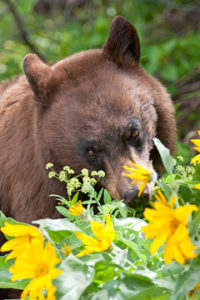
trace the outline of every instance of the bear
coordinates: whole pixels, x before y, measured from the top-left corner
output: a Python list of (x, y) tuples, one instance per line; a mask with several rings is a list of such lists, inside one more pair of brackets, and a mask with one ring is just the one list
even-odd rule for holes
[[(105, 170), (106, 176), (98, 182), (117, 200), (123, 199), (127, 205), (133, 206), (138, 194), (138, 185), (131, 185), (131, 179), (124, 176), (124, 165), (130, 166), (130, 160), (150, 170), (152, 159), (155, 169), (159, 172), (161, 168), (161, 161), (153, 143), (153, 138), (157, 136), (173, 155), (175, 151), (176, 137), (176, 128), (173, 103), (164, 86), (144, 70), (140, 63), (140, 41), (135, 27), (123, 17), (118, 16), (113, 19), (108, 37), (102, 49), (96, 49), (83, 51), (60, 60), (50, 65), (45, 63), (36, 54), (28, 54), (24, 59), (23, 65), (25, 74), (18, 76), (11, 82), (7, 81), (3, 82), (0, 87), (0, 210), (17, 220), (29, 223), (33, 220), (48, 217), (55, 218), (59, 216), (55, 208), (56, 201), (49, 198), (50, 194), (66, 195), (65, 185), (57, 180), (49, 179), (45, 165), (50, 162), (54, 164), (56, 170), (60, 170), (68, 164), (78, 175), (84, 167), (91, 171)], [(152, 192), (148, 184), (141, 198), (146, 197)]]

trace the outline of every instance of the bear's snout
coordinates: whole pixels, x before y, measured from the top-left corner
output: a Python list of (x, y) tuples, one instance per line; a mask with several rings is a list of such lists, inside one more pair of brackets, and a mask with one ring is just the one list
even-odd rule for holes
[(144, 191), (141, 196), (142, 197), (138, 197), (139, 191), (138, 189), (132, 189), (125, 192), (125, 193), (123, 198), (125, 203), (128, 207), (135, 208), (136, 208), (142, 205), (143, 204), (147, 203), (150, 199), (150, 194), (148, 192)]

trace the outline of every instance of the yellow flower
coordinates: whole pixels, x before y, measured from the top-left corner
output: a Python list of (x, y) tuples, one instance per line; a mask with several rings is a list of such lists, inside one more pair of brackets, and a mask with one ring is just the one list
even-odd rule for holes
[(71, 255), (72, 249), (70, 245), (66, 245), (64, 242), (63, 246), (65, 247), (61, 249), (61, 250), (67, 257), (70, 253)]
[(160, 190), (159, 190), (157, 195), (155, 195), (157, 202), (150, 203), (154, 209), (146, 208), (144, 213), (145, 218), (151, 223), (143, 227), (142, 226), (142, 231), (146, 234), (146, 238), (155, 238), (151, 246), (151, 254), (155, 254), (160, 247), (165, 241), (164, 255), (164, 259), (167, 264), (170, 264), (173, 258), (180, 263), (185, 263), (185, 260), (196, 257), (198, 255), (193, 252), (196, 248), (190, 240), (188, 230), (186, 226), (190, 214), (194, 211), (198, 210), (197, 206), (193, 205), (189, 205), (183, 206), (173, 209), (174, 204), (177, 199), (173, 195), (168, 204), (166, 199)]
[(70, 214), (76, 216), (81, 216), (85, 210), (83, 206), (82, 205), (81, 199), (80, 201), (79, 201), (70, 208), (69, 209)]
[[(191, 139), (191, 142), (194, 143), (195, 147), (193, 148), (199, 152), (200, 152), (200, 139)], [(191, 165), (192, 164), (196, 162), (200, 163), (200, 154), (197, 154), (196, 157), (195, 155), (191, 161)], [(198, 132), (199, 136), (200, 134), (200, 129)]]
[(194, 185), (194, 187), (195, 189), (199, 189), (200, 191), (200, 184), (198, 184)]
[(1, 230), (4, 234), (8, 236), (13, 237), (14, 238), (10, 240), (4, 243), (5, 244), (1, 247), (1, 251), (4, 252), (9, 251), (13, 251), (7, 256), (6, 260), (17, 257), (23, 253), (31, 244), (33, 239), (37, 239), (41, 240), (42, 243), (43, 241), (43, 237), (39, 230), (36, 227), (28, 225), (16, 225), (10, 224), (6, 221), (4, 227), (1, 228)]
[(52, 279), (56, 278), (62, 271), (55, 268), (56, 264), (60, 263), (60, 259), (58, 259), (55, 250), (49, 241), (44, 248), (43, 242), (39, 239), (33, 239), (31, 245), (23, 254), (23, 256), (19, 256), (15, 261), (14, 265), (9, 268), (9, 271), (13, 274), (10, 280), (15, 281), (20, 279), (24, 279), (33, 278), (22, 293), (21, 299), (25, 299), (29, 294), (31, 300), (44, 299), (43, 293), (44, 289), (48, 295), (45, 299), (54, 300), (56, 299), (54, 295), (56, 289), (52, 284)]
[(92, 231), (97, 239), (97, 240), (85, 234), (77, 232), (76, 237), (82, 241), (85, 245), (85, 249), (76, 256), (80, 257), (87, 254), (95, 252), (101, 252), (106, 250), (110, 247), (112, 242), (115, 238), (115, 232), (113, 226), (113, 225), (110, 219), (110, 215), (106, 215), (106, 224), (105, 226), (96, 221), (91, 221), (91, 227)]
[(127, 167), (128, 166), (123, 166), (125, 169), (132, 172), (132, 174), (125, 174), (123, 175), (131, 178), (134, 179), (131, 183), (132, 184), (139, 184), (140, 182), (139, 188), (139, 192), (138, 197), (140, 197), (146, 185), (151, 179), (151, 172), (132, 162), (130, 162), (134, 167), (135, 169)]

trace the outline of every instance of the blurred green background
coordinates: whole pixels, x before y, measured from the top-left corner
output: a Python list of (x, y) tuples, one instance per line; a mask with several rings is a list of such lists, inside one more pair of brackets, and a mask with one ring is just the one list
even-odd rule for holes
[(141, 41), (142, 48), (141, 63), (150, 73), (160, 79), (167, 87), (172, 96), (176, 110), (176, 115), (178, 130), (178, 140), (186, 144), (178, 143), (178, 153), (183, 155), (189, 161), (190, 152), (188, 147), (190, 138), (196, 136), (197, 131), (200, 127), (200, 9), (200, 1), (172, 0), (115, 0), (111, 1), (101, 0), (1, 0), (0, 5), (0, 80), (11, 77), (15, 74), (22, 73), (22, 64), (23, 58), (27, 53), (36, 52), (46, 61), (54, 61), (71, 54), (82, 50), (101, 47), (106, 39), (112, 18), (117, 15), (121, 15), (129, 19), (136, 27)]

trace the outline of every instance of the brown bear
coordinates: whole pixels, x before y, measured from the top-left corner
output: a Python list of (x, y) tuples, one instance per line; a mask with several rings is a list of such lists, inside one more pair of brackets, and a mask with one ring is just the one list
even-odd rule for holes
[[(131, 185), (131, 180), (123, 175), (124, 171), (123, 166), (129, 165), (130, 160), (149, 169), (151, 158), (157, 170), (160, 164), (158, 155), (153, 145), (153, 138), (158, 137), (170, 150), (174, 155), (176, 139), (176, 129), (173, 104), (166, 90), (159, 82), (146, 72), (140, 64), (140, 43), (136, 30), (125, 18), (118, 16), (113, 20), (108, 38), (102, 49), (84, 51), (61, 60), (50, 66), (44, 63), (34, 54), (27, 55), (24, 60), (24, 68), (25, 76), (20, 76), (11, 82), (3, 82), (0, 87), (0, 209), (7, 215), (26, 222), (45, 217), (58, 217), (54, 201), (48, 197), (52, 193), (66, 195), (65, 186), (57, 180), (50, 180), (45, 169), (45, 164), (52, 161), (56, 170), (60, 170), (63, 166), (68, 165), (78, 173), (84, 168), (91, 170), (104, 170), (107, 176), (99, 183), (105, 187), (115, 199), (123, 199), (131, 206), (138, 193), (138, 185)], [(148, 186), (143, 195), (151, 193)]]

